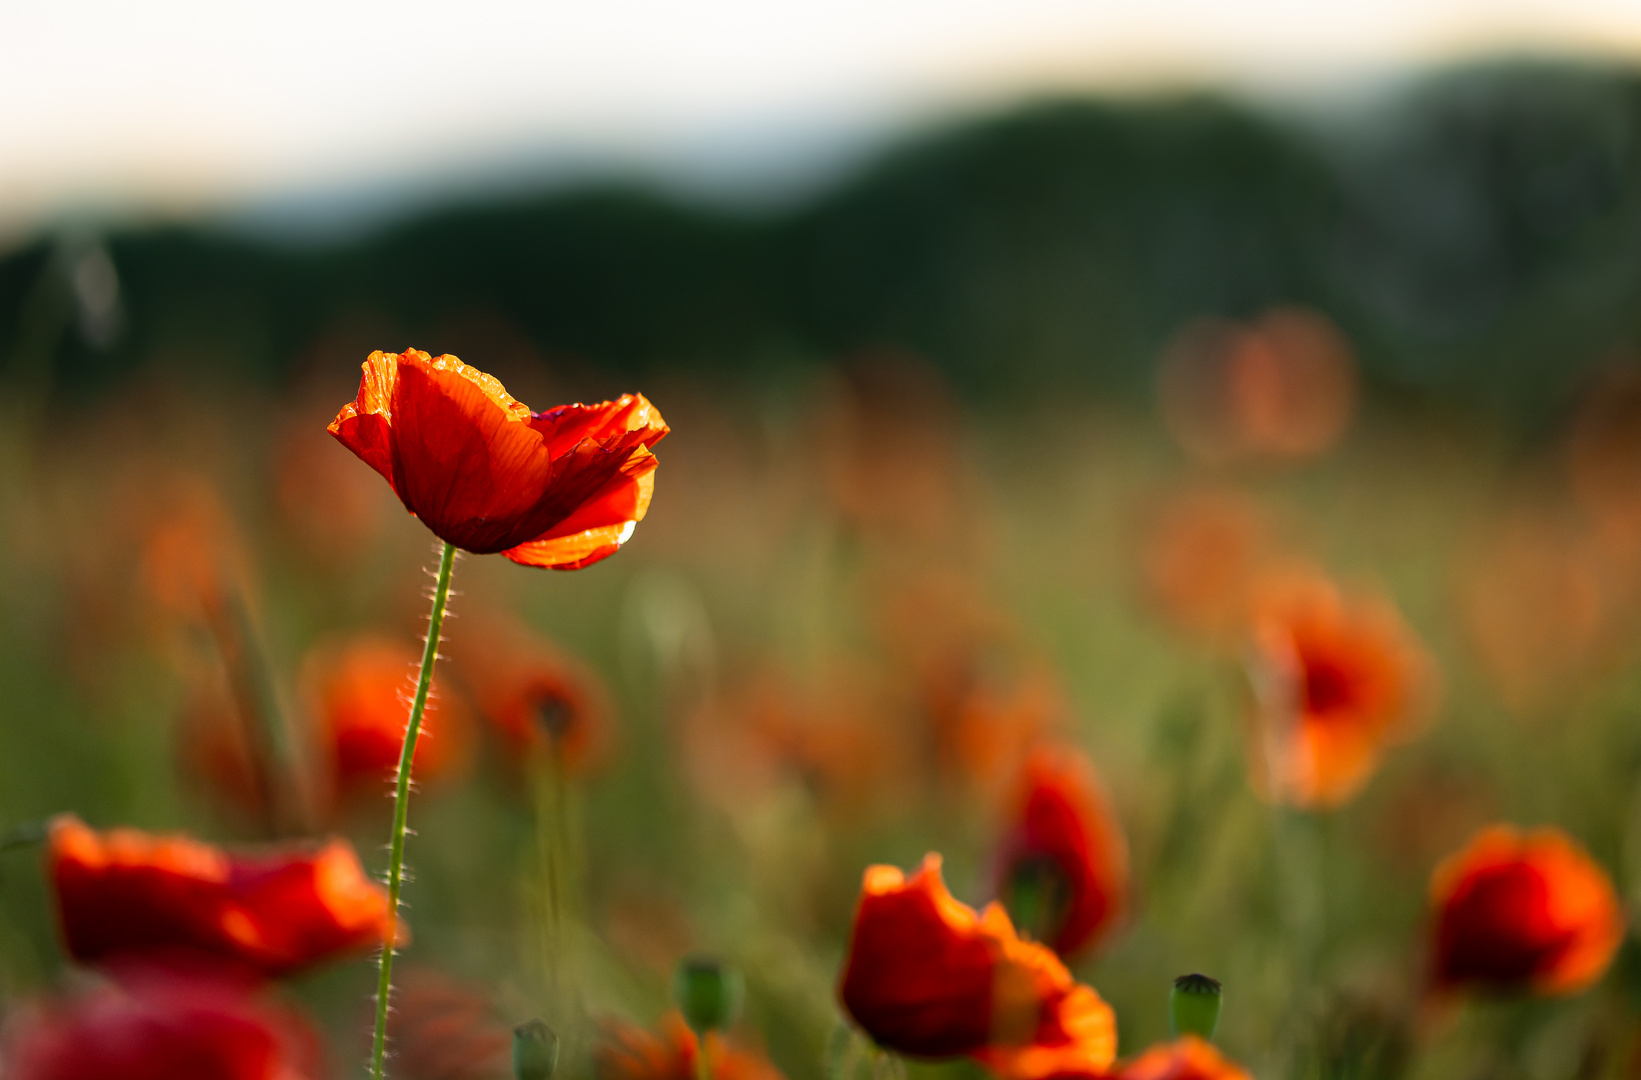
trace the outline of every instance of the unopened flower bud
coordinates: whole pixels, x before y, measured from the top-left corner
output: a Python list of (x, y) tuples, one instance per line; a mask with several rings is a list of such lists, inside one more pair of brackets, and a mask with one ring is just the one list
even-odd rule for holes
[(1216, 980), (1200, 974), (1188, 974), (1175, 979), (1170, 999), (1170, 1021), (1173, 1034), (1176, 1038), (1189, 1034), (1208, 1040), (1212, 1039), (1216, 1029), (1221, 1007), (1222, 995), (1221, 984)]
[(699, 1035), (711, 1030), (725, 1030), (733, 1024), (739, 1012), (744, 992), (744, 983), (738, 971), (713, 957), (692, 954), (680, 961), (674, 976), (673, 996), (688, 1026)]
[(513, 1070), (516, 1080), (549, 1080), (555, 1071), (559, 1050), (559, 1040), (555, 1032), (543, 1020), (535, 1019), (515, 1028), (512, 1049)]

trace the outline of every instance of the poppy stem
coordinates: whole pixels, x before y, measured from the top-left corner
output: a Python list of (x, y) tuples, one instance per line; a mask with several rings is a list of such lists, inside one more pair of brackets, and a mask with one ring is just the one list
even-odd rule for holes
[[(404, 738), (396, 780), (394, 814), (391, 837), (388, 883), (389, 909), (395, 916), (395, 940), (400, 900), (409, 790), (414, 752), (432, 680), (448, 598), (456, 550), (453, 544), (445, 541), (442, 550), (420, 672)], [(380, 961), (371, 1074), (377, 1080), (382, 1080), (383, 1074), (394, 949), (394, 940), (384, 942)]]

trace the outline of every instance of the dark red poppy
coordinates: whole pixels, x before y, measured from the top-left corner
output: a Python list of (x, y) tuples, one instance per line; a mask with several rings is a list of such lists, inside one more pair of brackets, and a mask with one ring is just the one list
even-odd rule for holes
[(1065, 957), (1103, 937), (1121, 915), (1127, 883), (1127, 848), (1089, 761), (1075, 750), (1042, 748), (1034, 752), (1025, 764), (1009, 829), (999, 847), (996, 870), (998, 892), (1022, 927)]
[(248, 996), (243, 988), (215, 980), (146, 973), (121, 984), (104, 986), (84, 995), (19, 1010), (9, 1021), (4, 1053), (7, 1080), (292, 1080), (319, 1076), (319, 1045), (313, 1033), (297, 1016)]
[(337, 839), (318, 849), (277, 851), (258, 855), (236, 855), (181, 835), (153, 835), (126, 828), (99, 833), (66, 814), (51, 822), (47, 871), (55, 889), (59, 922), (69, 955), (84, 963), (121, 965), (136, 959), (211, 965), (274, 978), (381, 945), (394, 931), (385, 891), (367, 877), (350, 845)]
[(1506, 825), (1484, 829), (1467, 848), (1443, 862), (1433, 874), (1431, 892), (1435, 912), (1433, 976), (1436, 986), (1553, 995), (1577, 993), (1601, 978), (1624, 936), (1623, 910), (1610, 878), (1573, 840), (1558, 830), (1546, 828), (1524, 834)]
[(1119, 1068), (1113, 1080), (1253, 1080), (1245, 1070), (1223, 1057), (1213, 1045), (1193, 1035), (1187, 1035), (1173, 1042), (1155, 1045)]
[(1093, 989), (1074, 982), (1064, 965), (1048, 948), (1019, 940), (1002, 906), (992, 903), (982, 914), (952, 898), (940, 875), (940, 856), (931, 853), (911, 878), (893, 866), (873, 866), (866, 871), (839, 990), (840, 1001), (852, 1017), (880, 1046), (913, 1056), (936, 1058), (969, 1054), (1006, 1080), (1037, 1080), (1065, 1073), (1100, 1073), (1112, 1063), (1116, 1046), (1115, 1014)]
[(669, 430), (655, 408), (639, 394), (593, 405), (564, 405), (536, 414), (507, 394), (499, 381), (451, 356), (409, 350), (399, 355), (376, 351), (365, 361), (358, 396), (329, 424), (329, 432), (385, 478), (406, 507), (441, 539), (475, 554), (499, 553), (521, 564), (569, 570), (583, 567), (615, 553), (646, 513), (653, 489), (656, 460), (650, 450)]
[[(613, 1019), (602, 1022), (599, 1042), (593, 1052), (594, 1073), (598, 1080), (700, 1080), (697, 1065), (700, 1042), (677, 1012), (669, 1012), (662, 1020), (658, 1034), (626, 1021)], [(715, 1080), (783, 1080), (783, 1074), (762, 1055), (734, 1045), (714, 1031), (707, 1034), (708, 1076)]]

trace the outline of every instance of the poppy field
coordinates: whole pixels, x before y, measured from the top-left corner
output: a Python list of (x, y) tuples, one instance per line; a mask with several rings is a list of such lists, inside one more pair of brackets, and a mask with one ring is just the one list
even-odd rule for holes
[(1631, 933), (1641, 857), (1641, 380), (1631, 352), (1609, 348), (1522, 418), (1395, 383), (1380, 339), (1315, 297), (1281, 295), (1168, 320), (1126, 391), (1041, 381), (1004, 393), (887, 334), (744, 368), (592, 360), (543, 347), (496, 310), (426, 323), (367, 311), (301, 337), (274, 379), (254, 376), (263, 343), (190, 349), (183, 334), (116, 377), (93, 367), (84, 295), (49, 292), (68, 245), (7, 277), (47, 282), (21, 300), (0, 423), (0, 1079), (138, 1078), (484, 1080), (1164, 1080), (1627, 1077), (1641, 1075), (1641, 954)]

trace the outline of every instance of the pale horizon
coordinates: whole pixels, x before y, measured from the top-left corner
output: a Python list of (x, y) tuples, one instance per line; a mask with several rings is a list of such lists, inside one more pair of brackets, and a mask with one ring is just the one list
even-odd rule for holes
[(522, 161), (543, 174), (624, 165), (710, 185), (820, 171), (912, 124), (1053, 92), (1127, 93), (1196, 87), (1293, 102), (1454, 63), (1525, 53), (1626, 62), (1641, 59), (1641, 5), (1594, 0), (1569, 3), (1391, 2), (1327, 7), (1275, 1), (1226, 7), (1207, 0), (1176, 0), (1144, 6), (1044, 0), (763, 5), (735, 0), (680, 6), (640, 0), (586, 7), (478, 3), (458, 13), (434, 4), (324, 4), (303, 0), (273, 10), (231, 9), (194, 0), (132, 6), (102, 0), (0, 11), (0, 177), (0, 237), (25, 235), (69, 214), (128, 219), (222, 214), (339, 203), (372, 191), (405, 193), (506, 183), (492, 171)]

